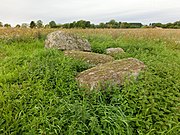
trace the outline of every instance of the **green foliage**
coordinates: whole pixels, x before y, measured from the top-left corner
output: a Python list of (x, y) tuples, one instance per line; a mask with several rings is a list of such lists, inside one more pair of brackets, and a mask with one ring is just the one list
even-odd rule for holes
[(141, 28), (143, 26), (142, 23), (128, 23), (130, 24), (130, 28)]
[(20, 28), (21, 27), (18, 23), (15, 27), (16, 28)]
[(168, 28), (175, 29), (179, 29), (180, 27), (180, 21), (175, 21), (177, 22), (164, 24), (160, 23), (151, 23), (150, 26), (154, 28), (155, 27)]
[(164, 40), (151, 40), (144, 38), (130, 38), (120, 37), (115, 39), (106, 35), (89, 35), (88, 39), (92, 45), (92, 51), (100, 53), (104, 53), (106, 48), (111, 47), (120, 47), (124, 49), (126, 53), (122, 55), (116, 55), (115, 58), (118, 59), (129, 57), (134, 57), (144, 62), (147, 66), (147, 70), (140, 75), (137, 82), (121, 87), (108, 87), (100, 91), (96, 91), (86, 94), (84, 90), (79, 88), (75, 80), (75, 76), (80, 72), (89, 68), (89, 64), (65, 57), (63, 53), (53, 49), (48, 50), (44, 48), (44, 41), (37, 39), (24, 40), (14, 39), (9, 43), (2, 41), (0, 43), (0, 57), (0, 134), (117, 134), (128, 135), (145, 134), (150, 135), (159, 134), (176, 135), (180, 134), (180, 106), (179, 102), (180, 96), (180, 56), (179, 52), (174, 51), (170, 48), (166, 48)]
[(56, 22), (54, 21), (53, 21), (49, 22), (50, 29), (51, 28), (56, 28)]
[(73, 23), (67, 23), (63, 24), (60, 26), (58, 27), (67, 28), (84, 28), (82, 29), (88, 28), (92, 28), (91, 22), (89, 21), (80, 20), (76, 22), (75, 20)]
[(105, 23), (100, 23), (98, 28), (106, 28), (106, 27)]
[(90, 21), (80, 20), (76, 22), (75, 20), (73, 23), (66, 23), (61, 25), (60, 27), (65, 28), (84, 28), (82, 29), (87, 28), (141, 28), (143, 25), (140, 23), (130, 23), (124, 22), (120, 23), (122, 22), (117, 22), (117, 21), (113, 19), (108, 22), (104, 23), (102, 23), (102, 22), (97, 25), (92, 24)]
[(5, 26), (3, 27), (10, 28), (11, 26), (11, 25), (7, 23), (3, 25)]
[(117, 22), (113, 19), (114, 20), (110, 20), (110, 21), (106, 23), (105, 27), (108, 28), (119, 28), (120, 27), (118, 22)]
[(43, 28), (43, 22), (40, 20), (38, 20), (36, 24), (37, 26), (37, 28)]
[(33, 21), (31, 21), (30, 24), (30, 28), (35, 28), (36, 27), (36, 23)]
[(29, 25), (26, 23), (22, 23), (21, 28), (28, 28)]
[[(75, 21), (70, 23), (60, 24), (56, 24), (56, 22), (54, 21), (49, 22), (49, 24), (43, 25), (43, 22), (40, 20), (39, 19), (36, 23), (33, 21), (31, 21), (30, 26), (30, 28), (36, 28), (34, 27), (40, 28), (44, 28), (42, 27), (49, 28), (64, 28), (68, 29), (75, 28), (84, 28), (82, 29), (89, 28), (109, 28), (118, 29), (123, 28), (121, 29), (134, 28), (162, 28), (179, 29), (180, 27), (180, 21), (177, 21), (173, 23), (168, 23), (164, 24), (160, 23), (151, 23), (148, 25), (144, 25), (141, 23), (136, 23), (120, 22), (113, 19), (107, 22), (102, 22), (96, 25), (89, 21), (83, 20)], [(21, 27), (23, 28), (27, 28), (29, 24), (23, 23)], [(5, 24), (4, 27), (11, 27), (11, 25), (9, 24)], [(0, 27), (3, 27), (3, 25), (1, 21), (0, 23)], [(19, 28), (19, 25), (17, 25), (17, 28)]]
[(130, 24), (126, 22), (122, 22), (120, 26), (120, 28), (130, 28)]
[(154, 27), (162, 27), (163, 26), (162, 23), (152, 23), (151, 26)]
[(0, 27), (3, 27), (3, 23), (1, 21), (0, 23)]

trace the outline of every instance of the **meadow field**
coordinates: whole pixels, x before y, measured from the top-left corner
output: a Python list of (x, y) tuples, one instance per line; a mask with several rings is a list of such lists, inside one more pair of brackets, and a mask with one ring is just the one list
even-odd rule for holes
[(34, 135), (38, 134), (45, 135), (77, 135), (75, 134), (99, 135), (176, 135), (180, 134), (180, 30), (164, 29), (75, 29), (61, 30), (76, 34), (85, 38), (91, 43), (92, 51), (98, 53), (105, 53), (105, 49), (111, 47), (120, 47), (124, 49), (126, 53), (116, 55), (114, 59), (119, 59), (132, 57), (143, 61), (147, 68), (138, 78), (138, 81), (119, 87), (118, 86), (103, 88), (99, 91), (95, 90), (87, 94), (83, 88), (79, 88), (75, 79), (76, 75), (82, 71), (91, 68), (89, 64), (82, 61), (64, 56), (63, 52), (57, 50), (44, 48), (44, 41), (48, 33), (59, 29), (29, 29), (1, 28), (0, 31), (0, 134), (5, 135)]

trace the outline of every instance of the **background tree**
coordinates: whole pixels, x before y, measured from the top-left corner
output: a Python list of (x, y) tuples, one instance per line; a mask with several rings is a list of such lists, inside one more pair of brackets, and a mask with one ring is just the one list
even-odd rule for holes
[(166, 25), (165, 23), (165, 28), (173, 28), (173, 24), (171, 23), (167, 23)]
[(21, 27), (18, 23), (15, 27), (16, 28), (20, 28)]
[(70, 28), (70, 24), (68, 23), (66, 23), (61, 26), (64, 28), (68, 28), (66, 29)]
[(95, 29), (96, 27), (96, 25), (95, 24), (91, 24), (91, 27), (89, 27)]
[(36, 22), (37, 28), (43, 28), (43, 22), (40, 20), (39, 20)]
[(89, 21), (85, 21), (85, 26), (86, 28), (90, 28), (91, 26), (91, 22)]
[(0, 23), (0, 27), (3, 27), (3, 23), (1, 21)]
[(141, 28), (143, 26), (142, 23), (129, 23), (131, 29), (132, 28)]
[(86, 21), (82, 20), (78, 20), (80, 21), (77, 21), (76, 26), (78, 28), (85, 28), (86, 26)]
[(74, 20), (74, 22), (69, 24), (69, 28), (75, 28), (75, 26), (76, 22)]
[(113, 19), (111, 20), (110, 21), (106, 23), (108, 29), (109, 28), (119, 28), (119, 23), (117, 22)]
[(21, 28), (28, 28), (29, 25), (26, 23), (22, 23)]
[(162, 27), (162, 24), (160, 23), (152, 23), (151, 25), (153, 28), (158, 27)]
[(3, 27), (10, 28), (11, 26), (11, 25), (7, 23), (3, 25), (5, 26)]
[(180, 21), (177, 21), (173, 23), (174, 27), (172, 28), (179, 29), (180, 27)]
[(122, 22), (120, 26), (120, 28), (130, 28), (130, 24), (126, 22)]
[(30, 28), (35, 28), (36, 27), (36, 23), (33, 21), (31, 21), (30, 24)]
[(180, 26), (180, 21), (176, 21), (175, 23), (174, 21), (174, 25), (176, 25)]
[(51, 28), (56, 28), (56, 26), (57, 26), (55, 21), (53, 21), (49, 22), (50, 29)]
[(100, 23), (98, 26), (98, 28), (106, 28), (106, 24), (104, 23)]

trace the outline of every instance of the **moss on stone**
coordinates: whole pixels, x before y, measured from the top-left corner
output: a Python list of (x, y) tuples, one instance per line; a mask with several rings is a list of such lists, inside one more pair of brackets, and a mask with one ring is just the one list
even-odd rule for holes
[(89, 64), (96, 65), (103, 64), (105, 63), (114, 61), (114, 58), (110, 56), (103, 54), (94, 53), (90, 52), (76, 51), (64, 51), (64, 55), (70, 57), (77, 59), (79, 59), (89, 63)]
[(145, 67), (144, 63), (136, 59), (132, 58), (128, 58), (128, 59), (117, 60), (115, 61), (100, 65), (84, 71), (78, 75), (76, 79), (77, 79), (80, 85), (80, 86), (89, 88), (91, 90), (100, 86), (99, 85), (100, 83), (102, 87), (106, 82), (111, 82), (112, 85), (116, 84), (118, 85), (122, 85), (125, 83), (123, 82), (129, 81), (132, 79), (136, 79), (140, 72), (140, 71), (144, 69)]

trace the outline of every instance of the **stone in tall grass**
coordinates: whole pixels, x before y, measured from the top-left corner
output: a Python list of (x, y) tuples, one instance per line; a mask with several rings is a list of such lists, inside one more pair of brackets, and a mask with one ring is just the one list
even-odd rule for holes
[(79, 83), (80, 86), (83, 87), (87, 88), (91, 90), (96, 89), (100, 87), (105, 87), (107, 83), (111, 86), (114, 85), (122, 85), (126, 82), (129, 82), (136, 79), (138, 76), (141, 70), (143, 70), (145, 67), (144, 63), (134, 58), (129, 58), (127, 59), (117, 60), (112, 62), (106, 63), (92, 68), (87, 70), (80, 73), (76, 78)]
[(89, 42), (85, 39), (80, 38), (80, 37), (73, 34), (68, 33), (61, 31), (57, 31), (53, 32), (47, 35), (47, 39), (45, 41), (45, 47), (48, 48), (55, 48), (61, 50), (74, 50), (87, 51), (91, 51), (91, 47)]
[(113, 56), (117, 54), (120, 54), (125, 53), (123, 49), (121, 48), (107, 48), (106, 50), (106, 54)]
[(103, 64), (109, 62), (114, 61), (114, 58), (108, 55), (95, 53), (91, 52), (75, 51), (64, 51), (65, 56), (66, 56), (77, 59), (82, 60), (92, 65), (96, 65)]

